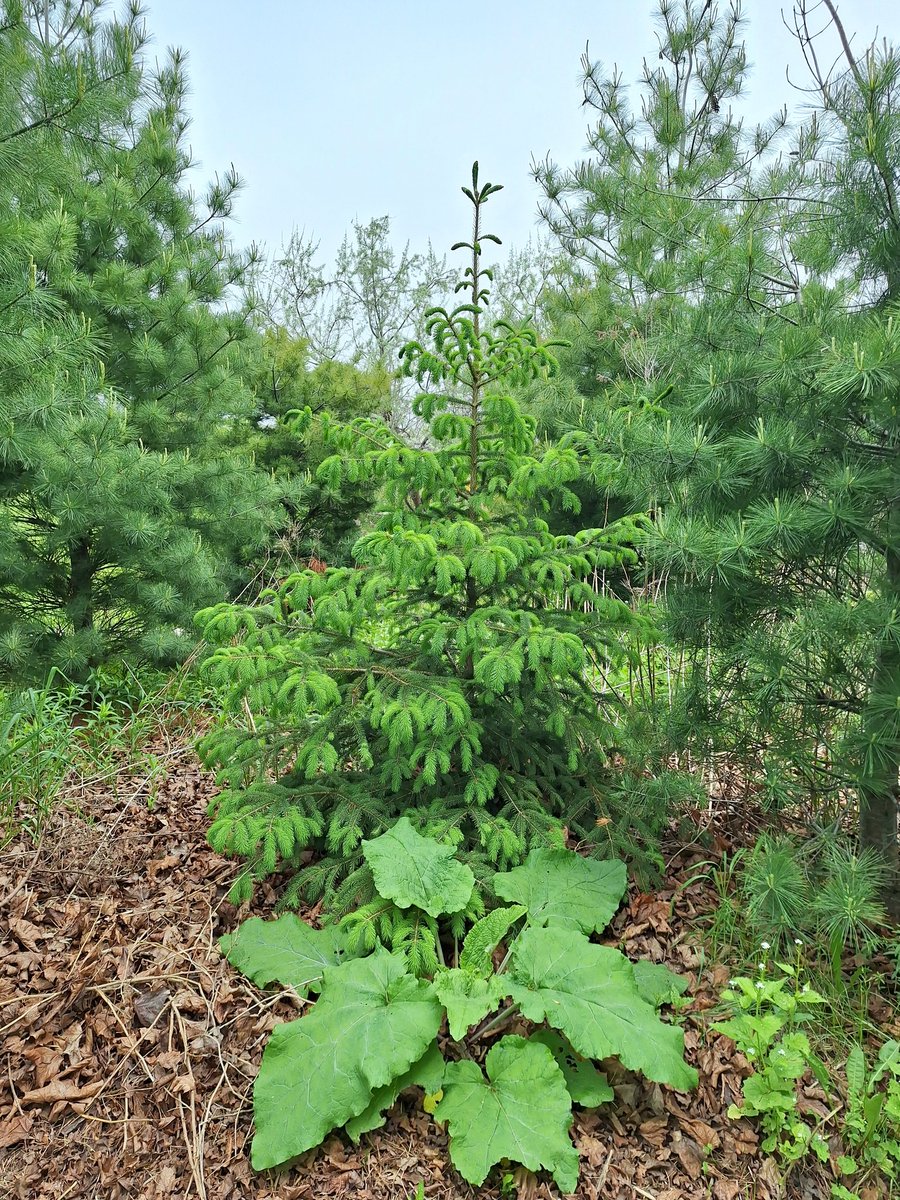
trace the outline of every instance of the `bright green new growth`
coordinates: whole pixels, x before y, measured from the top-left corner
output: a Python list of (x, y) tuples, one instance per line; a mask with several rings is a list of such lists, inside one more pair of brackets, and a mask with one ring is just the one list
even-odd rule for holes
[(452, 1037), (457, 1040), (463, 1039), (469, 1030), (498, 1006), (506, 993), (501, 976), (483, 978), (463, 968), (454, 968), (440, 973), (435, 980), (435, 990), (446, 1010), (449, 1029)]
[[(394, 897), (374, 900), (392, 909), (403, 900), (405, 921), (428, 923), (435, 940), (435, 959), (426, 973), (404, 944), (390, 952), (376, 940), (369, 956), (329, 965), (344, 953), (356, 913), (347, 915), (338, 927), (310, 931), (292, 914), (270, 922), (251, 919), (220, 943), (231, 962), (254, 980), (322, 991), (310, 1013), (276, 1028), (265, 1051), (254, 1093), (256, 1131), (251, 1158), (256, 1169), (279, 1165), (321, 1143), (332, 1130), (343, 1126), (354, 1140), (383, 1123), (386, 1111), (406, 1088), (418, 1087), (439, 1100), (434, 1117), (448, 1126), (452, 1161), (466, 1180), (480, 1185), (494, 1164), (507, 1160), (550, 1172), (564, 1192), (575, 1190), (579, 1157), (568, 1135), (574, 1103), (590, 1107), (613, 1100), (613, 1092), (594, 1060), (612, 1057), (660, 1082), (685, 1090), (696, 1085), (697, 1073), (683, 1062), (683, 1031), (660, 1020), (653, 1003), (681, 993), (684, 981), (656, 964), (638, 973), (619, 951), (594, 944), (572, 924), (573, 905), (498, 906), (472, 925), (459, 947), (457, 904), (472, 887), (467, 871), (447, 847), (415, 833), (403, 819), (392, 830), (364, 846), (376, 879), (385, 883)], [(567, 897), (589, 877), (607, 882), (599, 902), (611, 913), (613, 890), (621, 899), (625, 876), (619, 863), (587, 863), (572, 851), (535, 851), (529, 855), (518, 876)], [(479, 1039), (488, 1031), (524, 1017), (540, 1027), (529, 1037), (505, 1036), (486, 1054), (484, 1074), (477, 1060)], [(445, 1061), (435, 1040), (444, 1017), (449, 1029), (449, 1061)], [(510, 891), (512, 874), (496, 877), (499, 890)], [(411, 850), (421, 870), (411, 872)]]
[[(526, 914), (526, 906), (518, 904), (494, 909), (474, 924), (465, 938), (460, 957), (460, 967), (476, 975), (488, 976), (492, 969), (492, 955), (497, 946), (506, 936), (513, 924)], [(498, 875), (493, 880), (495, 892)], [(532, 852), (531, 858), (537, 852)]]
[(594, 590), (601, 573), (637, 560), (633, 546), (643, 527), (636, 518), (557, 536), (543, 517), (553, 503), (575, 512), (579, 503), (570, 486), (581, 470), (576, 453), (544, 445), (511, 393), (519, 385), (554, 370), (554, 359), (532, 330), (487, 320), (489, 270), (482, 265), (482, 242), (498, 240), (481, 230), (483, 205), (497, 187), (478, 183), (477, 166), (466, 194), (473, 208), (474, 230), (458, 308), (429, 310), (425, 324), (430, 344), (411, 343), (403, 351), (404, 370), (423, 387), (416, 409), (428, 426), (426, 449), (407, 445), (381, 424), (363, 419), (331, 430), (334, 452), (320, 465), (319, 478), (330, 487), (366, 482), (381, 489), (377, 526), (356, 541), (353, 567), (298, 573), (252, 606), (225, 605), (203, 611), (197, 619), (214, 651), (207, 665), (224, 692), (228, 720), (204, 740), (205, 759), (217, 766), (225, 789), (215, 802), (210, 841), (217, 849), (247, 858), (252, 865), (239, 895), (248, 894), (252, 877), (300, 866), (300, 852), (312, 846), (322, 854), (294, 878), (284, 903), (324, 897), (332, 912), (355, 909), (374, 895), (372, 874), (363, 863), (362, 846), (406, 815), (414, 829), (458, 844), (480, 877), (492, 867), (517, 867), (533, 846), (561, 846), (564, 825), (587, 844), (610, 840), (604, 746), (610, 744), (609, 701), (595, 686), (598, 666), (623, 657), (622, 632), (644, 629), (624, 602)]

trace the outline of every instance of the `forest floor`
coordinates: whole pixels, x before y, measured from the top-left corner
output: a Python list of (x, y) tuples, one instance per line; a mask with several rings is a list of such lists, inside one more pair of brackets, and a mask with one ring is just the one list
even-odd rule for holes
[[(411, 1198), (421, 1181), (428, 1200), (501, 1196), (499, 1184), (474, 1191), (460, 1180), (448, 1160), (445, 1137), (412, 1093), (403, 1097), (384, 1127), (355, 1146), (336, 1135), (285, 1174), (253, 1174), (249, 1161), (252, 1086), (267, 1035), (276, 1023), (296, 1016), (301, 1003), (289, 995), (263, 995), (228, 966), (215, 941), (236, 923), (238, 913), (224, 898), (238, 868), (207, 847), (205, 809), (214, 787), (177, 733), (153, 748), (166, 773), (155, 783), (123, 766), (101, 779), (73, 784), (46, 826), (38, 848), (21, 838), (0, 851), (0, 1196), (29, 1200), (296, 1200), (307, 1197)], [(572, 1133), (583, 1158), (578, 1198), (772, 1200), (781, 1194), (776, 1165), (761, 1154), (752, 1124), (726, 1117), (749, 1066), (728, 1039), (708, 1032), (708, 1012), (730, 971), (705, 956), (698, 931), (719, 902), (705, 872), (696, 870), (712, 853), (696, 844), (670, 858), (665, 887), (646, 895), (632, 889), (609, 934), (629, 955), (666, 963), (690, 978), (692, 1003), (682, 1014), (688, 1058), (699, 1068), (701, 1085), (693, 1095), (676, 1094), (621, 1070), (611, 1075), (618, 1101), (614, 1108), (578, 1113)], [(826, 1167), (798, 1165), (786, 1185), (791, 1200), (827, 1200), (832, 1176)], [(719, 852), (737, 841), (738, 822), (723, 803), (714, 840)], [(802, 1089), (807, 1111), (826, 1115), (826, 1098), (815, 1083)], [(522, 1200), (558, 1195), (552, 1186), (529, 1179), (518, 1189)], [(277, 895), (269, 888), (252, 905), (256, 914), (270, 914)], [(888, 1009), (887, 1033), (900, 1034)]]

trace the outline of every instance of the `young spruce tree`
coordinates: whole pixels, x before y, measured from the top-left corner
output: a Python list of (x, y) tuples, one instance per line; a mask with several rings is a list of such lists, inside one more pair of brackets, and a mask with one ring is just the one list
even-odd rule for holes
[(594, 594), (593, 574), (635, 558), (638, 519), (555, 537), (537, 512), (555, 500), (577, 503), (569, 485), (580, 470), (573, 452), (538, 447), (533, 422), (509, 393), (555, 366), (551, 352), (531, 330), (486, 323), (490, 273), (482, 264), (482, 243), (499, 240), (481, 229), (484, 204), (499, 186), (479, 183), (477, 163), (466, 196), (474, 217), (468, 265), (459, 284), (466, 302), (427, 313), (428, 346), (414, 341), (401, 351), (405, 370), (423, 386), (416, 408), (431, 430), (428, 449), (410, 448), (380, 423), (360, 419), (332, 432), (335, 453), (322, 463), (318, 475), (328, 483), (377, 479), (383, 499), (377, 526), (356, 543), (354, 567), (300, 573), (252, 606), (219, 605), (197, 617), (207, 640), (217, 646), (208, 663), (226, 698), (227, 720), (203, 743), (206, 760), (218, 766), (225, 789), (215, 802), (210, 842), (251, 861), (239, 894), (248, 894), (252, 878), (317, 859), (294, 878), (284, 902), (323, 896), (337, 910), (369, 898), (360, 845), (406, 814), (423, 831), (461, 844), (478, 871), (519, 863), (532, 845), (561, 843), (566, 835), (592, 842), (609, 837), (608, 795), (603, 791), (609, 718), (597, 685), (599, 666), (626, 653), (623, 639), (640, 624), (624, 603)]

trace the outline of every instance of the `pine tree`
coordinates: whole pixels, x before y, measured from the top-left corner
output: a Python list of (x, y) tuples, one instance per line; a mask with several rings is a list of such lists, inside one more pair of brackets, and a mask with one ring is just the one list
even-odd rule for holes
[(622, 602), (594, 595), (594, 573), (636, 557), (632, 548), (641, 524), (632, 519), (559, 537), (552, 534), (537, 511), (556, 497), (577, 504), (568, 484), (580, 470), (574, 453), (538, 447), (533, 424), (509, 393), (514, 387), (555, 368), (551, 352), (531, 331), (485, 321), (490, 275), (483, 258), (482, 208), (497, 186), (479, 183), (476, 163), (467, 196), (475, 218), (468, 265), (458, 287), (467, 299), (453, 310), (431, 309), (425, 322), (429, 342), (411, 342), (403, 351), (404, 368), (425, 387), (416, 404), (433, 448), (411, 448), (380, 423), (358, 420), (333, 432), (335, 452), (320, 465), (318, 476), (329, 485), (377, 479), (384, 502), (375, 529), (358, 540), (352, 568), (300, 573), (255, 605), (215, 607), (199, 615), (205, 638), (219, 646), (208, 664), (226, 694), (229, 719), (204, 742), (207, 760), (218, 765), (226, 789), (216, 801), (211, 843), (249, 858), (255, 876), (302, 863), (311, 847), (323, 856), (298, 874), (286, 899), (324, 895), (337, 908), (367, 899), (359, 845), (406, 813), (421, 828), (460, 843), (479, 868), (519, 862), (530, 847), (572, 836), (594, 843), (609, 836), (609, 794), (604, 785), (610, 716), (599, 686), (604, 664), (625, 654), (624, 636), (642, 625)]
[[(8, 4), (1, 36), (15, 89), (3, 118), (23, 131), (14, 141), (19, 158), (5, 166), (4, 217), (18, 226), (23, 253), (29, 251), (26, 218), (44, 231), (22, 320), (37, 320), (38, 302), (81, 333), (82, 356), (73, 359), (71, 343), (46, 371), (36, 362), (27, 388), (18, 388), (16, 432), (6, 451), (2, 498), (4, 575), (10, 582), (0, 599), (0, 668), (5, 674), (39, 676), (52, 666), (77, 679), (105, 660), (127, 654), (158, 662), (173, 661), (191, 647), (190, 622), (196, 607), (221, 596), (238, 563), (260, 544), (275, 516), (275, 490), (243, 454), (224, 452), (223, 429), (254, 402), (237, 369), (247, 314), (229, 311), (223, 302), (245, 266), (230, 250), (222, 230), (238, 181), (230, 176), (210, 190), (207, 213), (202, 215), (187, 189), (183, 65), (177, 54), (154, 76), (141, 61), (146, 37), (137, 7), (122, 24), (102, 22), (101, 5), (49, 5), (33, 18)], [(21, 252), (11, 271), (28, 276)], [(27, 337), (47, 338), (29, 323)], [(55, 419), (45, 419), (50, 395)]]
[(824, 75), (819, 67), (806, 0), (795, 5), (795, 24), (820, 100), (828, 155), (820, 166), (816, 126), (807, 141), (813, 179), (823, 188), (824, 219), (813, 225), (807, 255), (821, 272), (849, 266), (853, 283), (874, 297), (874, 312), (851, 321), (841, 343), (833, 342), (821, 380), (823, 417), (840, 437), (840, 456), (834, 464), (837, 496), (828, 497), (830, 508), (841, 507), (845, 563), (857, 551), (858, 570), (866, 585), (865, 599), (860, 605), (867, 641), (858, 730), (853, 730), (850, 746), (853, 779), (860, 796), (860, 844), (887, 864), (893, 878), (888, 898), (894, 914), (900, 916), (900, 846), (898, 842), (898, 802), (900, 798), (900, 424), (897, 401), (900, 384), (900, 341), (896, 327), (900, 314), (900, 54), (894, 46), (871, 47), (857, 60), (832, 0), (824, 2), (844, 54), (845, 71)]
[[(734, 36), (736, 12), (719, 19), (709, 5), (686, 3), (675, 22), (676, 5), (662, 0), (663, 60), (674, 64), (675, 84), (662, 84), (662, 68), (647, 73), (651, 138), (635, 146), (636, 123), (612, 85), (597, 91), (604, 112), (597, 161), (569, 175), (563, 192), (568, 214), (605, 214), (611, 254), (596, 257), (596, 234), (569, 222), (573, 248), (582, 245), (582, 294), (605, 307), (617, 322), (581, 360), (602, 365), (587, 384), (593, 403), (575, 441), (593, 461), (595, 478), (651, 507), (656, 517), (647, 549), (653, 572), (665, 583), (667, 626), (676, 651), (688, 651), (687, 695), (697, 750), (724, 750), (739, 758), (776, 800), (812, 801), (821, 819), (840, 819), (848, 788), (859, 796), (859, 841), (896, 868), (898, 696), (896, 557), (896, 334), (890, 308), (898, 233), (892, 214), (896, 175), (896, 58), (892, 50), (853, 64), (840, 81), (819, 81), (820, 111), (798, 132), (791, 156), (765, 163), (747, 154), (717, 159), (716, 146), (735, 147), (738, 125), (697, 140), (698, 159), (684, 172), (681, 150), (693, 114), (685, 112), (686, 68), (696, 69), (708, 100), (698, 99), (693, 115), (714, 112), (704, 47), (727, 46), (736, 70), (728, 91), (737, 95), (743, 53)], [(665, 97), (676, 98), (671, 131), (677, 162), (664, 155)], [(614, 172), (620, 160), (634, 167), (618, 192)], [(860, 299), (877, 294), (880, 311), (859, 314)]]

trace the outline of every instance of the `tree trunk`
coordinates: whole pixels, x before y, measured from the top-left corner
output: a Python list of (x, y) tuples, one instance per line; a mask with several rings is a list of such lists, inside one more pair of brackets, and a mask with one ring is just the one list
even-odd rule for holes
[(75, 632), (83, 632), (93, 629), (94, 619), (92, 597), (92, 585), (94, 568), (91, 553), (90, 539), (83, 537), (70, 547), (70, 570), (68, 604), (68, 614)]
[(884, 861), (889, 873), (885, 899), (889, 910), (894, 917), (900, 918), (900, 854), (898, 850), (898, 774), (900, 770), (900, 738), (898, 734), (900, 695), (900, 641), (896, 635), (897, 622), (900, 617), (900, 500), (894, 499), (887, 524), (887, 537), (885, 594), (893, 616), (878, 646), (868, 705), (862, 716), (862, 743), (873, 757), (872, 769), (861, 773), (859, 792), (859, 848), (874, 850)]

